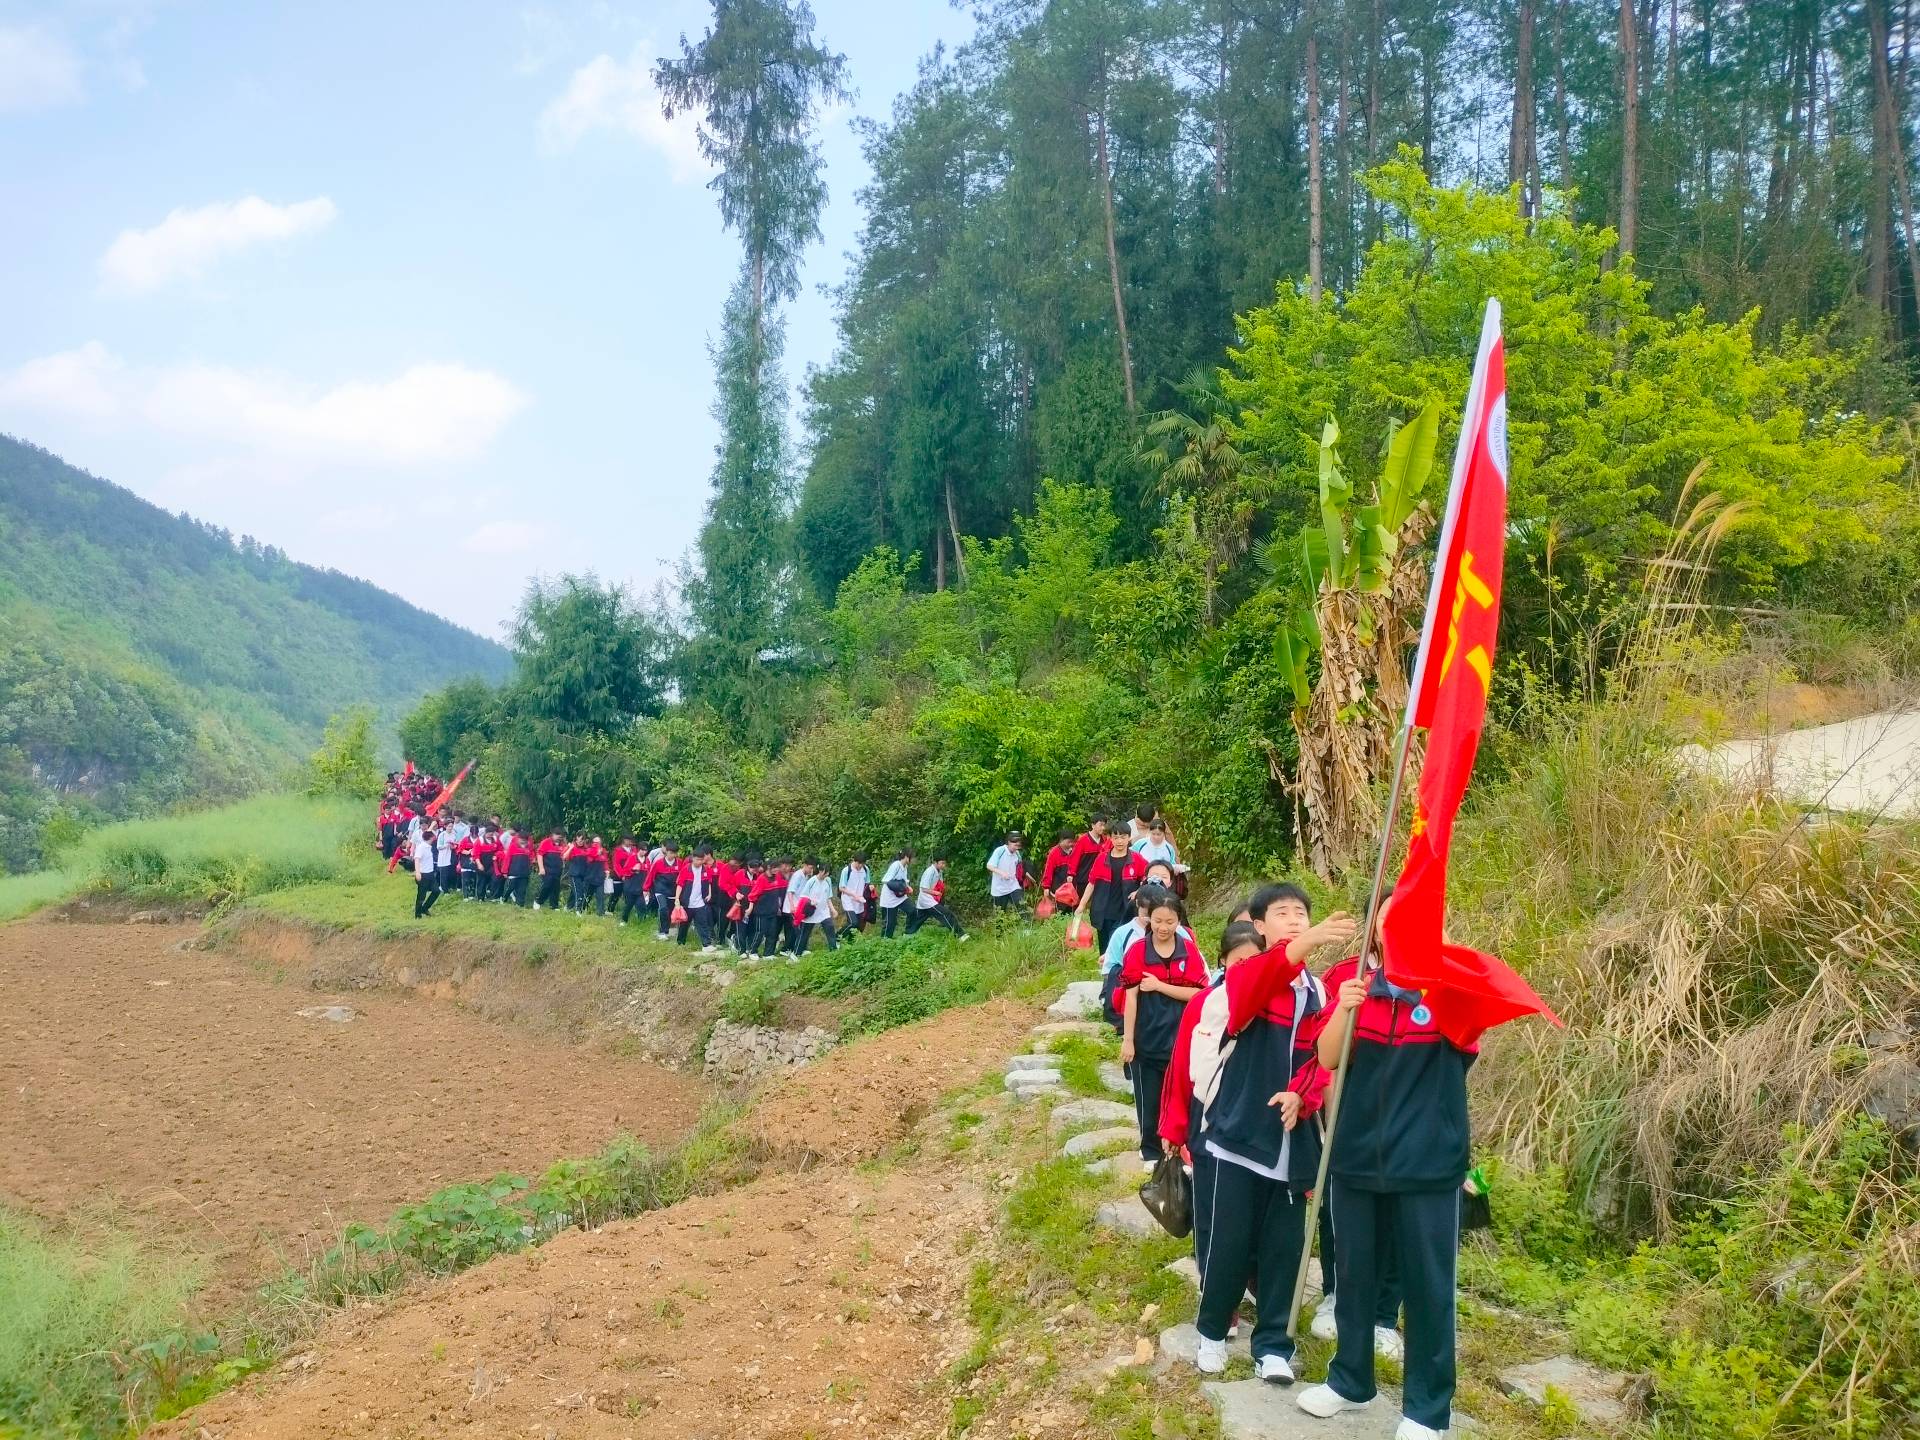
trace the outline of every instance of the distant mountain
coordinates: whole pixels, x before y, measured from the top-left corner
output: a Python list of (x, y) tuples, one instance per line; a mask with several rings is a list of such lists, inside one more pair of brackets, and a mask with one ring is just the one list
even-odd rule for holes
[(0, 869), (26, 869), (38, 862), (50, 821), (56, 834), (73, 820), (119, 818), (187, 801), (228, 797), (286, 779), (313, 748), (328, 715), (358, 703), (372, 704), (390, 734), (392, 723), (424, 693), (461, 677), (501, 679), (511, 663), (505, 649), (357, 578), (296, 563), (276, 549), (157, 507), (30, 444), (0, 435)]

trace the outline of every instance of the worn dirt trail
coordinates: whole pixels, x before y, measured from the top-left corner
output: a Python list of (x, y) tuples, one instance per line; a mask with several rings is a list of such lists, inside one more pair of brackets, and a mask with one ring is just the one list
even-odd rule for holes
[(977, 1079), (1011, 1049), (1035, 1018), (1033, 1008), (993, 1001), (849, 1044), (769, 1089), (743, 1123), (758, 1143), (804, 1167), (592, 1232), (569, 1232), (541, 1247), (331, 1318), (310, 1344), (264, 1375), (149, 1433), (149, 1440), (426, 1440), (437, 1437), (528, 1436), (537, 1440), (618, 1437), (932, 1437), (950, 1433), (942, 1375), (972, 1340), (965, 1300), (970, 1245), (990, 1226), (994, 1200), (965, 1168), (931, 1156), (881, 1169), (854, 1164), (895, 1144), (942, 1091)]
[[(444, 1185), (504, 1171), (536, 1172), (557, 1158), (590, 1154), (622, 1129), (657, 1143), (686, 1131), (705, 1097), (699, 1081), (654, 1065), (535, 1036), (417, 996), (365, 991), (334, 995), (271, 982), (230, 955), (180, 948), (198, 927), (25, 922), (0, 930), (0, 1199), (49, 1216), (109, 1205), (213, 1260), (215, 1294), (262, 1278), (331, 1244), (346, 1221), (375, 1221)], [(357, 1014), (348, 1024), (299, 1017), (298, 1009), (330, 1004), (349, 1005)]]

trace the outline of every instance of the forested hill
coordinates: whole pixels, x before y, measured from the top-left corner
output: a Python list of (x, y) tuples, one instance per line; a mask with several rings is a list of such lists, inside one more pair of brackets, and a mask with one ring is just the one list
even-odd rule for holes
[(509, 664), (505, 650), (362, 580), (308, 566), (207, 524), (173, 515), (30, 444), (0, 436), (0, 867), (22, 869), (40, 861), (44, 841), (96, 818), (136, 813), (184, 800), (235, 795), (282, 777), (311, 749), (330, 713), (364, 702), (391, 720), (429, 690), (461, 677), (501, 678)]

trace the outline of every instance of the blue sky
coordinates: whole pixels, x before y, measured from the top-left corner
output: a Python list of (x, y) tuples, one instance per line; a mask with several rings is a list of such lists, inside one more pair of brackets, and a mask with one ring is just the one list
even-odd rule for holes
[[(688, 127), (663, 122), (648, 78), (652, 58), (705, 27), (706, 5), (682, 0), (628, 4), (276, 4), (90, 0), (54, 5), (0, 1), (0, 427), (155, 501), (368, 579), (485, 634), (497, 634), (531, 575), (586, 570), (645, 591), (672, 576), (700, 526), (714, 442), (707, 345), (739, 252), (722, 230)], [(867, 175), (850, 120), (884, 116), (934, 43), (964, 41), (973, 22), (940, 0), (814, 0), (820, 40), (846, 54), (858, 98), (822, 126), (832, 198), (789, 320), (789, 378), (832, 354), (831, 304), (819, 288), (840, 281), (861, 220), (854, 193)]]

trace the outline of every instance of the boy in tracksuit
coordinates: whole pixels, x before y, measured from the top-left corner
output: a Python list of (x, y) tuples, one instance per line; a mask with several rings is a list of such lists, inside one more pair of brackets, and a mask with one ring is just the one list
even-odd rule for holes
[(909, 848), (898, 853), (884, 872), (879, 890), (878, 905), (882, 913), (882, 939), (893, 938), (901, 910), (909, 903), (912, 890), (911, 867), (915, 857)]
[(648, 864), (647, 883), (650, 904), (657, 914), (657, 938), (664, 941), (668, 938), (671, 926), (674, 897), (679, 886), (681, 863), (676, 843), (663, 844), (659, 857)]
[(533, 851), (523, 836), (516, 832), (511, 836), (504, 855), (507, 876), (503, 900), (524, 909), (528, 903), (528, 893)]
[(558, 899), (561, 880), (565, 842), (560, 832), (554, 831), (541, 839), (535, 849), (535, 861), (540, 879), (533, 909), (558, 909)]
[(685, 911), (687, 918), (678, 923), (677, 943), (685, 946), (690, 925), (699, 937), (703, 953), (714, 953), (713, 902), (716, 891), (716, 868), (713, 863), (711, 846), (703, 844), (696, 849), (692, 856), (677, 868), (674, 907)]
[(1355, 956), (1331, 968), (1324, 979), (1334, 999), (1315, 1027), (1318, 1060), (1329, 1069), (1339, 1066), (1348, 1028), (1355, 1030), (1339, 1127), (1330, 1158), (1329, 1202), (1338, 1243), (1336, 1296), (1337, 1348), (1326, 1383), (1308, 1388), (1297, 1399), (1303, 1411), (1324, 1418), (1367, 1405), (1374, 1397), (1375, 1314), (1381, 1241), (1390, 1239), (1398, 1268), (1405, 1322), (1403, 1415), (1395, 1440), (1435, 1440), (1449, 1427), (1455, 1380), (1455, 1295), (1460, 1190), (1468, 1170), (1470, 1139), (1465, 1080), (1478, 1046), (1458, 1047), (1440, 1033), (1425, 995), (1391, 984), (1376, 960), (1362, 976)]
[(1314, 947), (1351, 934), (1351, 923), (1343, 914), (1287, 938), (1272, 936), (1270, 947), (1229, 970), (1224, 984), (1209, 993), (1196, 1025), (1191, 1066), (1199, 1115), (1196, 1152), (1205, 1150), (1207, 1191), (1195, 1201), (1207, 1207), (1208, 1259), (1202, 1274), (1196, 1365), (1206, 1374), (1225, 1369), (1227, 1332), (1250, 1279), (1257, 1285), (1258, 1322), (1251, 1342), (1259, 1379), (1291, 1385), (1294, 1346), (1286, 1331), (1292, 1286), (1306, 1238), (1306, 1200), (1319, 1170), (1319, 1125), (1305, 1122), (1318, 1111), (1329, 1075), (1318, 1063), (1312, 1037), (1326, 994), (1303, 963)]
[(777, 942), (788, 884), (785, 861), (779, 861), (767, 866), (753, 881), (748, 892), (748, 918), (749, 928), (745, 953), (756, 953), (771, 958)]
[[(614, 883), (608, 905), (609, 911), (619, 916), (619, 923), (625, 924), (632, 911), (632, 875), (642, 862), (641, 853), (631, 835), (623, 835), (609, 857), (609, 875)], [(621, 907), (624, 900), (626, 907), (625, 915), (621, 915)]]
[(568, 909), (570, 913), (578, 914), (583, 912), (587, 896), (586, 877), (589, 860), (587, 837), (583, 834), (577, 834), (565, 851), (563, 868), (568, 890)]

